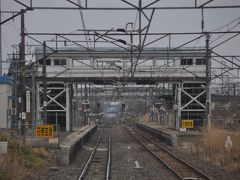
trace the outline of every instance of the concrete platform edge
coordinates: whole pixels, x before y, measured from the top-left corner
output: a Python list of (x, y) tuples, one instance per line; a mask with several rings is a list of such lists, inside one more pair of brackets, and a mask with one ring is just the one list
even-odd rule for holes
[(164, 132), (159, 129), (155, 129), (149, 126), (143, 124), (137, 123), (136, 122), (136, 126), (150, 133), (154, 136), (158, 138), (167, 144), (171, 146), (176, 147), (178, 144), (178, 138), (176, 134), (175, 134)]
[(79, 131), (79, 133), (78, 135), (75, 131), (76, 136), (68, 141), (67, 140), (60, 144), (60, 149), (59, 153), (58, 158), (60, 165), (67, 166), (68, 166), (73, 162), (74, 158), (78, 152), (82, 147), (85, 141), (96, 131), (97, 127), (96, 125), (93, 125), (88, 128), (87, 128), (83, 131)]

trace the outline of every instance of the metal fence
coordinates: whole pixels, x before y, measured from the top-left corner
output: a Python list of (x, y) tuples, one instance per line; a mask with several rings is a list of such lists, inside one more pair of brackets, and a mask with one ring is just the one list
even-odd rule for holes
[(60, 125), (54, 124), (12, 124), (10, 130), (9, 128), (11, 138), (16, 138), (21, 140), (33, 147), (47, 147), (58, 148), (59, 146), (61, 133), (60, 135)]

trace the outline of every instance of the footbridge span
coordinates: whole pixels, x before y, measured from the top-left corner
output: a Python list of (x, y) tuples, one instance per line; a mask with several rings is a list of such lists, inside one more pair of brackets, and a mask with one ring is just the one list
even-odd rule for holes
[[(44, 109), (46, 106), (48, 119), (54, 119), (61, 121), (62, 127), (69, 131), (74, 124), (77, 124), (75, 116), (80, 111), (87, 122), (90, 112), (96, 111), (95, 104), (104, 100), (108, 95), (103, 96), (101, 91), (101, 97), (98, 93), (103, 86), (112, 86), (119, 89), (121, 85), (120, 96), (122, 98), (121, 94), (127, 97), (127, 92), (139, 86), (147, 85), (150, 86), (162, 87), (155, 91), (164, 91), (166, 83), (172, 96), (172, 112), (174, 119), (175, 128), (179, 128), (180, 121), (185, 118), (190, 119), (195, 119), (198, 124), (202, 124), (205, 117), (206, 105), (206, 48), (186, 48), (171, 50), (164, 48), (155, 47), (151, 48), (146, 48), (140, 51), (136, 49), (131, 51), (119, 48), (101, 47), (91, 50), (84, 48), (76, 48), (63, 47), (56, 50), (47, 47), (44, 52), (42, 48), (35, 48), (35, 54), (37, 67), (36, 82), (37, 113), (37, 119), (41, 118)], [(44, 100), (44, 81), (47, 85), (47, 94)], [(46, 77), (44, 74), (44, 68), (46, 71)], [(113, 89), (110, 94), (115, 92)], [(160, 85), (164, 83), (164, 87)]]

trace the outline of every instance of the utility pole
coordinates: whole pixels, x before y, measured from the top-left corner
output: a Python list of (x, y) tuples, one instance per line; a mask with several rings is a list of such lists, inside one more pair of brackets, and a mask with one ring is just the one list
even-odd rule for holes
[(133, 71), (133, 37), (132, 33), (133, 29), (133, 24), (132, 24), (130, 36), (130, 41), (131, 47), (130, 48), (131, 54), (130, 59), (131, 57), (131, 71), (130, 69), (131, 73), (131, 77), (133, 77), (134, 76)]
[(84, 87), (84, 99), (83, 103), (85, 104), (83, 104), (84, 110), (84, 125), (88, 124), (87, 123), (87, 101), (88, 103), (87, 98), (88, 98), (87, 91), (87, 86), (85, 82)]
[[(20, 94), (21, 100), (21, 108), (20, 108), (22, 128), (21, 127), (21, 132), (25, 137), (25, 130), (26, 112), (25, 99), (26, 95), (25, 82), (25, 74), (26, 76), (25, 69), (25, 24), (24, 11), (25, 10), (21, 9), (21, 34), (20, 32), (21, 40), (19, 52), (20, 67), (16, 71), (21, 70), (21, 72), (19, 72), (20, 78), (21, 83), (19, 83)], [(25, 141), (25, 138), (24, 139)]]
[(43, 44), (43, 65), (42, 69), (43, 85), (43, 118), (45, 125), (47, 122), (47, 86), (46, 75), (47, 77), (46, 70), (46, 41), (44, 41)]
[(178, 130), (180, 129), (181, 117), (181, 110), (182, 104), (181, 100), (182, 88), (182, 83), (178, 83), (177, 92), (177, 110), (176, 114), (177, 112), (176, 123), (176, 129)]
[(141, 48), (142, 44), (141, 46), (142, 40), (141, 41), (142, 36), (142, 28), (140, 27), (142, 27), (141, 23), (142, 19), (142, 0), (139, 0), (139, 27), (138, 31), (139, 35), (139, 50), (141, 50), (142, 46)]
[(35, 77), (36, 73), (36, 65), (33, 65), (32, 72), (31, 71), (32, 77), (32, 104), (31, 108), (32, 114), (32, 122), (36, 123), (37, 118), (36, 115), (36, 81)]
[(21, 35), (20, 33), (21, 39), (20, 54), (20, 60), (22, 65), (24, 64), (25, 66), (25, 24), (24, 11), (25, 10), (21, 9)]
[[(13, 53), (12, 59), (12, 63), (13, 67), (12, 68), (14, 81), (13, 82), (13, 94), (14, 100), (12, 104), (12, 108), (15, 109), (14, 116), (14, 121), (11, 122), (14, 124), (15, 124), (14, 127), (17, 123), (17, 115), (16, 117), (17, 113), (17, 107), (18, 99), (17, 97), (18, 93), (17, 89), (18, 83), (17, 83), (18, 81), (17, 68), (18, 70), (17, 65), (18, 65), (17, 60), (17, 56), (16, 58), (14, 51)], [(11, 127), (12, 129), (12, 126)]]
[(210, 52), (211, 50), (209, 48), (209, 44), (210, 36), (207, 32), (206, 35), (206, 108), (205, 113), (206, 113), (205, 115), (207, 123), (208, 128), (212, 127), (211, 126), (211, 93), (210, 89), (211, 83), (211, 61)]

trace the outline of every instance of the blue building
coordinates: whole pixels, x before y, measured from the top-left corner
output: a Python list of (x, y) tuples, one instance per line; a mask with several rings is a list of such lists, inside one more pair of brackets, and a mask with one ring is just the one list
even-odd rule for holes
[(12, 108), (12, 99), (11, 101), (12, 94), (12, 90), (13, 80), (7, 76), (0, 76), (0, 128), (6, 128), (10, 127), (11, 122), (9, 116), (9, 110), (7, 110)]

